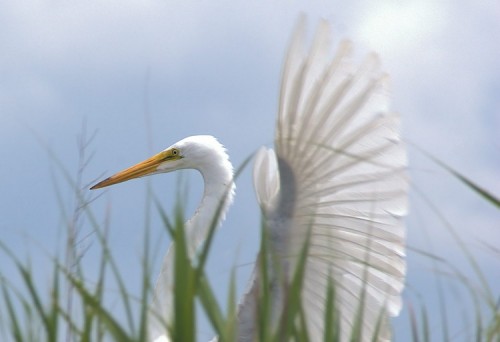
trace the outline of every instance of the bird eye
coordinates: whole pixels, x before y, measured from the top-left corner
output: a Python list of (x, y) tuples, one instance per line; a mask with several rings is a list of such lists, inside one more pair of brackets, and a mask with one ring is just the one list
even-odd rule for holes
[(178, 149), (172, 149), (171, 153), (172, 153), (173, 156), (175, 156), (179, 155), (179, 153)]

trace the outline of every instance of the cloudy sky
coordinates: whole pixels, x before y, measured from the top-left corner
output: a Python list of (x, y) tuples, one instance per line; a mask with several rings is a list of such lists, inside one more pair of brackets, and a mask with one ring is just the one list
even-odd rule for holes
[[(93, 157), (83, 171), (81, 186), (135, 163), (190, 134), (212, 134), (227, 147), (236, 167), (262, 144), (272, 144), (281, 62), (293, 27), (300, 12), (307, 14), (311, 31), (321, 17), (330, 21), (335, 37), (354, 40), (358, 57), (371, 50), (378, 52), (391, 79), (394, 109), (402, 114), (404, 137), (409, 143), (427, 151), (496, 194), (500, 194), (500, 1), (487, 0), (480, 2), (454, 1), (277, 1), (273, 2), (187, 1), (27, 1), (1, 1), (0, 7), (0, 239), (24, 258), (30, 255), (34, 260), (41, 284), (47, 284), (45, 250), (53, 254), (62, 250), (62, 231), (66, 226), (63, 208), (70, 214), (75, 202), (73, 192), (49, 155), (48, 147), (75, 178), (78, 172), (79, 150), (77, 140), (86, 126), (87, 137), (95, 135), (85, 152)], [(412, 185), (411, 214), (408, 218), (408, 287), (404, 294), (407, 309), (394, 321), (397, 340), (405, 340), (408, 328), (408, 308), (425, 302), (434, 317), (431, 328), (436, 334), (441, 331), (436, 309), (436, 273), (433, 263), (412, 249), (424, 250), (440, 256), (469, 276), (473, 284), (479, 283), (446, 225), (456, 230), (480, 264), (497, 298), (500, 292), (500, 256), (497, 248), (500, 244), (500, 213), (410, 146)], [(223, 298), (230, 270), (236, 265), (240, 292), (244, 290), (259, 241), (259, 214), (252, 188), (250, 170), (244, 171), (237, 183), (237, 198), (225, 223), (218, 232), (208, 272)], [(101, 222), (110, 207), (110, 244), (133, 290), (139, 288), (140, 260), (146, 213), (147, 181), (139, 180), (113, 187), (92, 203), (92, 209)], [(457, 316), (450, 320), (460, 322), (471, 304), (459, 299), (464, 293), (456, 278), (443, 276), (447, 304)], [(177, 176), (163, 175), (148, 181), (156, 195), (164, 199), (166, 208), (174, 207)], [(201, 193), (201, 180), (195, 172), (185, 172), (190, 191), (189, 211), (194, 209)], [(153, 209), (152, 235), (157, 238), (160, 256), (169, 243)], [(97, 258), (98, 245), (89, 236), (84, 261), (90, 268)], [(467, 331), (458, 323), (452, 326), (455, 338), (467, 340)], [(14, 278), (11, 263), (0, 261), (0, 273)], [(199, 333), (200, 342), (210, 338), (209, 327)], [(91, 230), (84, 222), (83, 236)], [(439, 273), (451, 272), (449, 268), (441, 267)], [(57, 191), (61, 194), (62, 204), (57, 200)]]

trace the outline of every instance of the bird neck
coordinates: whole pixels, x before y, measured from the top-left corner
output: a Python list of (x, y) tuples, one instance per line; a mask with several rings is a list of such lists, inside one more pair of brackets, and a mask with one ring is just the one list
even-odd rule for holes
[[(192, 218), (188, 220), (185, 224), (186, 239), (188, 251), (192, 261), (198, 249), (205, 240), (211, 227), (218, 227), (223, 220), (227, 211), (234, 197), (233, 168), (225, 153), (219, 155), (211, 156), (212, 160), (217, 159), (217, 161), (212, 163), (206, 163), (197, 169), (203, 177), (204, 181), (204, 191), (201, 201)], [(174, 248), (169, 249), (164, 258), (158, 280), (155, 288), (152, 306), (152, 312), (159, 314), (167, 322), (171, 323), (173, 315), (173, 301), (172, 297), (173, 277)], [(155, 340), (159, 337), (158, 342), (162, 338), (166, 338), (164, 323), (153, 316), (149, 328), (149, 336)]]
[(204, 190), (202, 198), (192, 218), (186, 222), (186, 227), (188, 242), (190, 246), (190, 250), (191, 258), (206, 238), (208, 233), (212, 227), (217, 228), (224, 219), (227, 211), (233, 199), (235, 186), (233, 180), (232, 166), (227, 159), (224, 163), (218, 163), (205, 168), (198, 169), (204, 180)]

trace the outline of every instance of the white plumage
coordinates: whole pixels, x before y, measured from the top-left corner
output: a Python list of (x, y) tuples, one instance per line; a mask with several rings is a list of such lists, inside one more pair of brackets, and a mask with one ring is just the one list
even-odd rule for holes
[[(282, 267), (290, 278), (293, 274), (296, 256), (300, 254), (308, 230), (310, 230), (310, 244), (303, 286), (302, 301), (311, 341), (322, 341), (324, 328), (324, 307), (329, 274), (337, 291), (336, 306), (341, 316), (341, 341), (349, 340), (364, 290), (363, 339), (370, 341), (380, 317), (383, 322), (378, 336), (389, 339), (390, 332), (386, 316), (396, 316), (401, 308), (400, 294), (404, 285), (405, 266), (404, 257), (404, 229), (401, 217), (406, 214), (408, 181), (406, 173), (407, 161), (405, 148), (399, 138), (399, 116), (389, 111), (385, 76), (380, 70), (376, 56), (370, 54), (359, 68), (353, 68), (349, 57), (350, 42), (341, 42), (333, 58), (329, 58), (329, 29), (326, 23), (321, 24), (309, 51), (304, 53), (304, 23), (300, 22), (287, 55), (283, 74), (275, 139), (276, 152), (262, 148), (255, 159), (254, 182), (257, 196), (265, 217), (272, 249), (282, 256)], [(244, 335), (239, 340), (254, 341), (255, 327), (247, 319), (251, 314), (245, 314)], [(283, 293), (273, 294), (283, 301), (287, 300)], [(252, 301), (251, 297), (245, 300), (242, 310)]]
[[(349, 42), (340, 42), (334, 55), (330, 56), (329, 27), (321, 22), (310, 50), (304, 52), (304, 19), (298, 25), (287, 55), (283, 72), (275, 137), (275, 151), (262, 147), (256, 155), (253, 175), (257, 198), (262, 210), (273, 260), (270, 284), (273, 309), (272, 326), (277, 327), (288, 299), (286, 288), (294, 272), (305, 241), (310, 238), (301, 299), (310, 341), (323, 341), (326, 292), (330, 276), (336, 291), (336, 306), (340, 314), (340, 336), (342, 341), (348, 341), (357, 318), (359, 307), (363, 302), (362, 341), (371, 341), (373, 333), (378, 330), (379, 340), (391, 339), (388, 317), (399, 314), (405, 273), (403, 216), (407, 213), (407, 154), (399, 136), (399, 116), (389, 110), (385, 75), (381, 72), (376, 55), (369, 55), (359, 68), (352, 65)], [(224, 202), (223, 216), (233, 197), (233, 170), (224, 148), (212, 136), (193, 136), (178, 142), (159, 154), (96, 185), (102, 187), (133, 178), (185, 168), (198, 169), (206, 182), (203, 199), (194, 216), (186, 225), (192, 254), (204, 240), (220, 201)], [(244, 295), (239, 307), (238, 341), (256, 341), (256, 298), (261, 286), (259, 264), (256, 264), (249, 291)], [(153, 310), (170, 322), (172, 307), (172, 254), (170, 249), (165, 258), (155, 292)], [(156, 341), (169, 340), (162, 326), (153, 320), (149, 336)]]

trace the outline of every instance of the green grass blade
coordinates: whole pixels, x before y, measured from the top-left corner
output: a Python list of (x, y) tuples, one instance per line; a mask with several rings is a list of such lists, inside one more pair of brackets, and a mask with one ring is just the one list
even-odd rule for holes
[(86, 289), (81, 281), (77, 279), (69, 273), (65, 272), (67, 279), (72, 283), (74, 287), (80, 295), (82, 300), (87, 307), (95, 313), (106, 327), (111, 336), (113, 336), (116, 341), (126, 342), (130, 341), (131, 342), (133, 341), (127, 333), (120, 324), (113, 316), (112, 312), (108, 311), (103, 307), (101, 302), (90, 292)]
[(327, 292), (325, 298), (326, 301), (325, 306), (324, 320), (325, 324), (324, 335), (324, 342), (335, 342), (340, 341), (340, 317), (335, 305), (336, 301), (336, 293), (335, 288), (331, 274), (330, 273), (328, 280), (327, 288)]
[(195, 338), (196, 325), (195, 308), (195, 293), (194, 272), (189, 255), (188, 246), (184, 229), (184, 220), (181, 209), (178, 207), (176, 211), (175, 233), (174, 266), (174, 296), (173, 339), (176, 341), (194, 342)]
[(143, 255), (142, 266), (142, 280), (141, 301), (140, 306), (141, 304), (139, 323), (139, 331), (138, 333), (141, 340), (145, 339), (147, 335), (148, 317), (149, 299), (149, 295), (151, 292), (151, 284), (150, 277), (152, 273), (148, 255), (146, 254), (149, 250), (149, 232), (147, 232), (144, 241), (144, 245), (143, 249), (145, 254)]
[[(107, 240), (106, 234), (100, 230), (96, 230), (95, 232), (99, 242), (102, 249), (103, 256), (102, 257), (102, 263), (108, 264), (118, 287), (118, 291), (122, 299), (121, 303), (123, 306), (126, 315), (128, 326), (131, 330), (134, 335), (135, 331), (135, 321), (133, 317), (133, 312), (131, 304), (129, 300), (129, 296), (124, 281), (114, 258), (113, 257), (108, 245)], [(100, 269), (104, 269), (104, 265), (102, 265)], [(104, 278), (101, 280), (104, 281)]]
[(440, 166), (472, 190), (488, 202), (500, 209), (500, 198), (499, 198), (477, 184), (473, 181), (451, 167), (430, 153), (424, 150), (416, 145), (411, 143), (411, 145), (427, 157)]
[(226, 322), (226, 330), (224, 335), (225, 341), (235, 341), (236, 339), (237, 308), (236, 287), (236, 274), (234, 266), (231, 272), (229, 288), (227, 300), (227, 316), (228, 318)]
[(427, 196), (416, 188), (414, 188), (414, 191), (419, 194), (419, 195), (433, 212), (440, 221), (441, 221), (462, 251), (466, 257), (472, 269), (480, 282), (484, 292), (486, 295), (490, 303), (490, 306), (494, 304), (494, 295), (493, 295), (489, 284), (481, 268), (476, 260), (463, 240), (453, 227), (440, 212), (436, 206), (429, 200)]
[(412, 340), (414, 342), (418, 342), (420, 341), (419, 336), (419, 330), (416, 316), (412, 305), (409, 305), (408, 308), (409, 317), (410, 321), (410, 325)]
[(16, 313), (13, 305), (11, 299), (10, 295), (7, 289), (5, 280), (1, 279), (2, 281), (2, 292), (7, 309), (10, 318), (12, 338), (18, 342), (23, 342), (23, 335), (20, 328), (19, 319)]
[(59, 303), (60, 293), (59, 282), (60, 284), (59, 277), (59, 273), (56, 267), (53, 272), (53, 277), (51, 299), (50, 311), (48, 313), (48, 319), (49, 323), (52, 328), (52, 335), (50, 336), (54, 341), (57, 340), (58, 327), (59, 317)]
[(233, 341), (227, 337), (225, 328), (227, 324), (214, 294), (206, 278), (207, 277), (202, 276), (198, 282), (198, 296), (203, 307), (207, 317), (217, 333), (219, 337), (219, 341)]
[(260, 279), (260, 291), (258, 291), (257, 306), (257, 310), (258, 314), (257, 321), (259, 341), (270, 341), (271, 332), (271, 310), (271, 303), (270, 290), (268, 285), (269, 283), (269, 269), (268, 265), (269, 261), (268, 257), (269, 253), (267, 229), (266, 230), (265, 222), (261, 222), (261, 240), (259, 257), (257, 261), (259, 265), (258, 271), (258, 275)]
[(326, 324), (329, 322), (334, 322), (333, 302), (334, 298), (334, 293), (333, 286), (331, 278), (331, 274), (328, 277), (328, 282), (326, 294), (325, 310), (324, 317), (325, 327), (324, 331), (323, 342), (330, 342), (334, 340), (333, 336), (334, 332), (334, 324)]
[[(279, 336), (283, 337), (287, 340), (289, 336), (293, 336), (292, 332), (295, 328), (295, 322), (298, 315), (301, 318), (302, 305), (301, 296), (303, 281), (305, 273), (310, 244), (311, 230), (309, 228), (300, 254), (289, 289), (286, 295), (286, 302), (283, 314), (283, 319), (280, 325)], [(307, 326), (304, 321), (301, 324), (300, 334), (308, 335), (306, 330)]]

